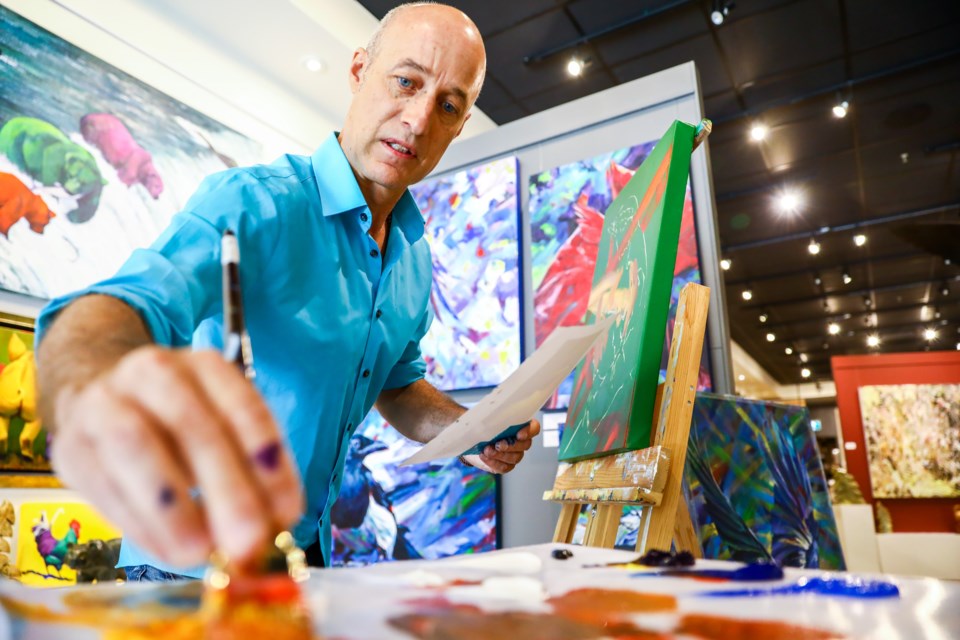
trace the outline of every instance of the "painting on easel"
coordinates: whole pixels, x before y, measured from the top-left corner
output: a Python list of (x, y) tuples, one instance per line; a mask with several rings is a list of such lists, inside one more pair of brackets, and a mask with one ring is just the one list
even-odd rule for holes
[[(565, 433), (558, 458), (565, 461), (642, 448), (649, 445), (655, 395), (653, 391), (658, 380), (691, 155), (696, 132), (693, 126), (675, 121), (605, 213), (591, 293), (584, 322), (588, 324), (612, 315), (618, 317), (606, 339), (591, 349), (576, 371)], [(649, 392), (639, 391), (638, 385), (649, 384)]]

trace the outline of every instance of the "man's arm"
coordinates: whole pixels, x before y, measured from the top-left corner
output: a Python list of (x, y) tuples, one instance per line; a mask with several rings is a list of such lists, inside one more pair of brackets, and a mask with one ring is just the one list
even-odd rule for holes
[[(391, 425), (407, 438), (420, 442), (428, 442), (467, 410), (425, 380), (421, 379), (405, 387), (381, 391), (375, 407)], [(501, 441), (495, 446), (488, 446), (480, 456), (465, 456), (466, 461), (473, 466), (495, 473), (508, 473), (518, 464), (540, 430), (539, 422), (532, 419), (531, 424), (518, 432), (514, 445)]]
[[(280, 439), (278, 429), (257, 390), (218, 353), (168, 349), (155, 346), (140, 316), (127, 304), (110, 296), (81, 297), (62, 310), (44, 335), (38, 350), (38, 371), (42, 416), (52, 432), (52, 460), (59, 475), (131, 538), (160, 560), (183, 567), (205, 563), (214, 547), (222, 550), (239, 563), (252, 559), (278, 527), (291, 524), (302, 511), (302, 492), (295, 468)], [(199, 489), (202, 501), (191, 497)]]

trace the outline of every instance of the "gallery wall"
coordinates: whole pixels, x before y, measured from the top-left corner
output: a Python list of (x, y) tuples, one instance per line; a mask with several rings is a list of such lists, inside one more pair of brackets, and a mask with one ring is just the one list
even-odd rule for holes
[[(960, 385), (960, 352), (926, 352), (920, 353), (882, 354), (855, 356), (839, 356), (831, 359), (848, 471), (855, 477), (868, 503), (878, 499), (871, 484), (870, 453), (864, 427), (864, 413), (861, 409), (861, 388), (881, 385), (899, 386), (910, 385)], [(954, 497), (881, 498), (882, 503), (890, 511), (894, 532), (956, 532), (954, 509), (960, 505), (960, 494)], [(960, 404), (943, 408), (956, 418)], [(909, 424), (910, 416), (900, 416), (897, 421)], [(888, 402), (888, 408), (893, 409), (893, 402)], [(953, 455), (955, 459), (960, 455), (954, 450)], [(956, 444), (956, 432), (952, 440)], [(901, 444), (890, 441), (890, 445)]]

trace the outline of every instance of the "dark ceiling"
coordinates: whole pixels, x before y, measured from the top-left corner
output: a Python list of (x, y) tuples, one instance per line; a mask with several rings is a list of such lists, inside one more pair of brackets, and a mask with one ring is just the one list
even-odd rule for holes
[[(712, 0), (450, 0), (474, 19), (486, 40), (489, 74), (478, 105), (499, 125), (692, 59), (698, 66), (706, 114), (715, 124), (709, 142), (722, 255), (733, 263), (725, 275), (731, 336), (781, 383), (802, 382), (801, 369), (810, 368), (812, 381), (830, 379), (830, 355), (959, 348), (960, 339), (960, 259), (947, 260), (901, 239), (900, 233), (920, 233), (922, 225), (937, 224), (930, 234), (941, 252), (960, 248), (960, 2), (952, 0), (738, 0), (721, 26), (711, 24)], [(796, 213), (779, 213), (775, 201), (785, 188), (801, 194)], [(583, 77), (571, 78), (564, 69), (572, 54), (590, 61)], [(360, 0), (378, 19), (397, 2)], [(763, 142), (753, 142), (748, 132), (758, 122), (769, 129)], [(832, 116), (831, 107), (842, 99), (851, 106), (845, 119)], [(866, 337), (873, 332), (881, 338), (879, 348), (867, 347)], [(813, 238), (822, 246), (817, 256), (807, 252)], [(929, 343), (922, 335), (930, 327), (938, 337)], [(855, 234), (866, 235), (865, 245), (855, 246)], [(741, 298), (745, 288), (753, 292), (750, 302)], [(827, 329), (832, 321), (840, 328), (834, 336)], [(523, 60), (550, 53), (537, 63)]]

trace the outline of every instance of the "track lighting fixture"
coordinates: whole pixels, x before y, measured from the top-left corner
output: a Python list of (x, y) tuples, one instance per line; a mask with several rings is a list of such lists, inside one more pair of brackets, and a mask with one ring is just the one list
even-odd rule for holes
[(732, 263), (731, 259), (725, 258), (720, 260), (720, 266), (722, 270), (727, 271), (731, 268), (732, 264)]
[(820, 253), (821, 247), (819, 243), (813, 238), (811, 238), (810, 242), (807, 247), (808, 251), (811, 255), (816, 255)]
[(849, 102), (845, 100), (841, 100), (832, 107), (832, 112), (834, 116), (840, 119), (845, 118), (848, 113), (849, 109)]
[(866, 341), (868, 347), (873, 348), (877, 348), (880, 344), (880, 337), (876, 334), (869, 334)]
[(719, 26), (723, 24), (730, 12), (735, 6), (735, 4), (731, 2), (726, 2), (722, 0), (714, 0), (710, 16), (711, 21), (715, 26)]
[(862, 234), (855, 234), (853, 239), (855, 246), (859, 247), (864, 246), (867, 240), (866, 235)]

